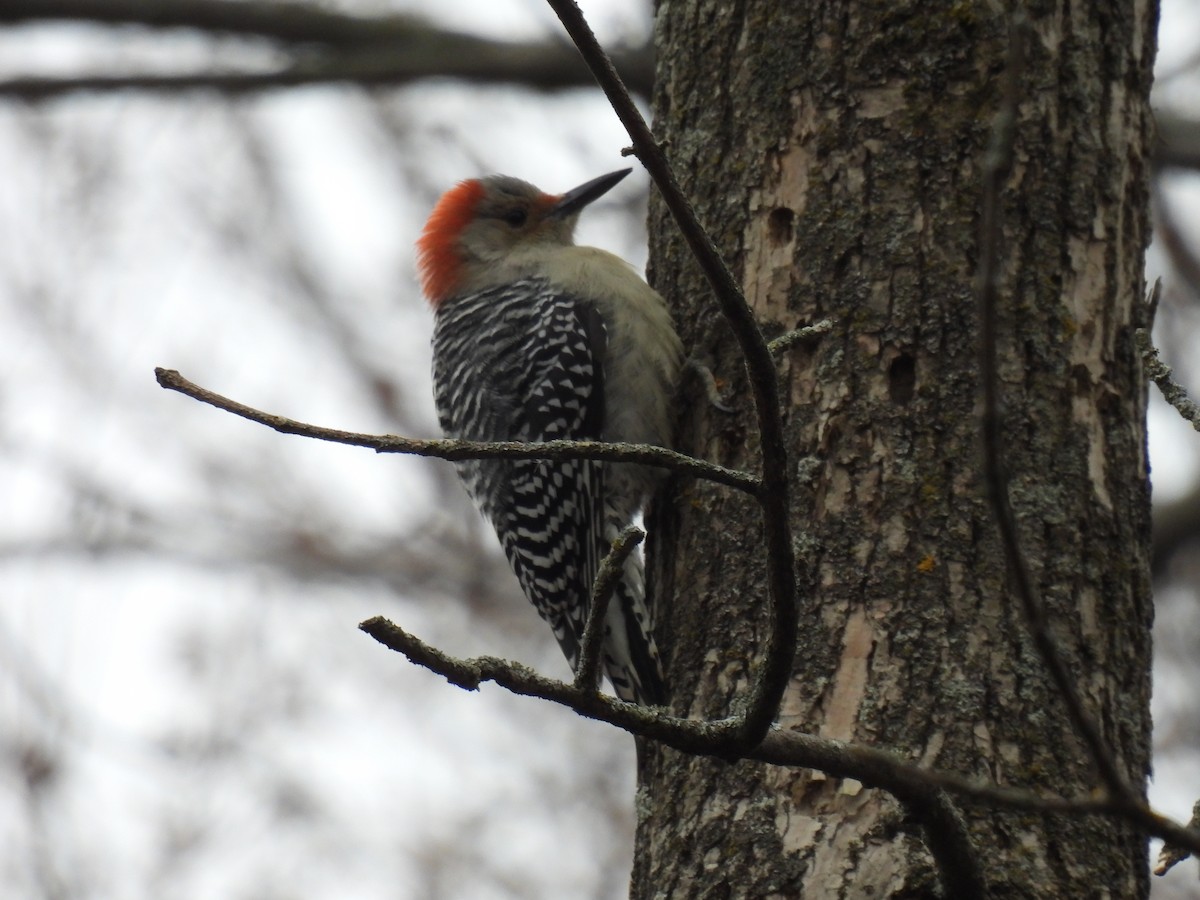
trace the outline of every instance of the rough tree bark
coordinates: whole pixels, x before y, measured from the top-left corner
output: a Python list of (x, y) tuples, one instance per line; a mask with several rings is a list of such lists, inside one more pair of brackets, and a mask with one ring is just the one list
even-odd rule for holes
[[(659, 0), (655, 130), (769, 336), (830, 316), (833, 332), (789, 352), (780, 364), (792, 464), (802, 620), (780, 725), (895, 750), (925, 764), (1070, 796), (1085, 795), (1099, 784), (1095, 770), (1031, 641), (1007, 571), (981, 477), (977, 306), (974, 291), (983, 162), (989, 129), (999, 107), (1009, 21), (1005, 9), (981, 2)], [(1152, 0), (1097, 5), (1052, 0), (1032, 6), (1013, 169), (1004, 189), (999, 351), (1010, 496), (1054, 634), (1123, 772), (1140, 791), (1148, 771), (1150, 662), (1149, 499), (1144, 425), (1145, 383), (1132, 338), (1141, 316), (1147, 221), (1148, 102), (1158, 9)], [(937, 874), (917, 828), (892, 796), (808, 771), (697, 759), (660, 748), (643, 760), (634, 897), (938, 897)], [(763, 554), (756, 508), (742, 496), (707, 483), (675, 481), (652, 518), (654, 590), (671, 609), (665, 627), (676, 713), (722, 716), (746, 689), (765, 639)], [(1146, 840), (1130, 826), (1103, 818), (1053, 818), (971, 808), (964, 810), (995, 897), (1138, 897), (1148, 892)], [(673, 302), (688, 346), (712, 363), (738, 410), (732, 416), (695, 404), (681, 427), (680, 449), (729, 466), (754, 468), (757, 441), (739, 359), (702, 279), (660, 202), (651, 209), (652, 281)]]

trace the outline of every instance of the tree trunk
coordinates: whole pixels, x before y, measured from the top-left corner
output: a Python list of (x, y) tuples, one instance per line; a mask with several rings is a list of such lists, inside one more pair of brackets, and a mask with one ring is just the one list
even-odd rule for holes
[[(788, 352), (779, 364), (791, 469), (801, 615), (794, 674), (779, 717), (780, 726), (893, 750), (923, 765), (1065, 796), (1087, 796), (1100, 782), (1034, 646), (1010, 578), (981, 477), (978, 324), (974, 287), (984, 154), (1001, 101), (1009, 22), (1000, 8), (983, 3), (661, 0), (657, 13), (656, 133), (769, 337), (828, 317), (833, 331)], [(1004, 186), (999, 351), (1005, 462), (1023, 547), (1048, 610), (1050, 627), (1120, 767), (1140, 791), (1148, 773), (1151, 609), (1144, 378), (1132, 335), (1142, 321), (1150, 89), (1157, 7), (1151, 0), (1122, 4), (1073, 4), (1052, 0), (1031, 11), (1012, 173)], [(633, 889), (634, 897), (925, 897), (942, 891), (919, 829), (891, 795), (807, 770), (718, 762), (654, 748), (645, 757)], [(765, 645), (767, 604), (761, 529), (753, 501), (710, 483), (676, 481), (664, 492), (654, 516), (652, 577), (663, 615), (674, 711), (696, 717), (725, 716), (746, 693)], [(1148, 893), (1147, 840), (1133, 828), (1105, 817), (1044, 817), (969, 807), (963, 810), (993, 894), (1005, 897), (1139, 897)], [(651, 209), (651, 280), (670, 299), (691, 352), (712, 365), (737, 411), (728, 415), (694, 401), (681, 426), (679, 449), (729, 466), (756, 469), (757, 436), (740, 357), (705, 284), (661, 202)]]

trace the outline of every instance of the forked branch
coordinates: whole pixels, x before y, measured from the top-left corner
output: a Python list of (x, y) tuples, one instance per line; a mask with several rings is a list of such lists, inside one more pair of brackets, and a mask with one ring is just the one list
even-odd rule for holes
[(886, 790), (907, 804), (925, 804), (929, 815), (940, 818), (946, 815), (937, 792), (950, 794), (970, 804), (1050, 815), (1103, 815), (1131, 821), (1148, 833), (1200, 855), (1200, 832), (1182, 827), (1140, 803), (1131, 806), (1111, 797), (1068, 798), (1035, 794), (1026, 790), (983, 782), (950, 772), (921, 768), (893, 753), (868, 746), (831, 740), (796, 731), (772, 728), (757, 747), (743, 750), (738, 742), (738, 719), (709, 721), (678, 718), (663, 710), (644, 707), (538, 674), (525, 666), (491, 656), (459, 659), (425, 643), (381, 616), (362, 621), (358, 627), (382, 644), (466, 690), (475, 690), (489, 681), (513, 693), (563, 705), (584, 717), (613, 725), (635, 735), (655, 740), (682, 752), (725, 759), (743, 758), (781, 766), (812, 768), (837, 778), (852, 778), (869, 787)]

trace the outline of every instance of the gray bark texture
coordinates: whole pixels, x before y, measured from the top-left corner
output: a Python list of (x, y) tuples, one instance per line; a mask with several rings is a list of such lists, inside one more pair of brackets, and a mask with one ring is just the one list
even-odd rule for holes
[[(776, 0), (659, 0), (655, 132), (769, 337), (829, 317), (833, 331), (795, 347), (780, 360), (801, 607), (794, 672), (779, 718), (780, 726), (892, 750), (917, 763), (1063, 796), (1087, 796), (1100, 782), (1029, 634), (1007, 567), (981, 475), (978, 324), (975, 284), (984, 155), (1001, 98), (1010, 20), (1004, 7), (973, 0), (780, 3)], [(1055, 638), (1123, 773), (1140, 790), (1150, 762), (1150, 532), (1144, 377), (1132, 335), (1143, 322), (1143, 252), (1148, 240), (1149, 94), (1157, 17), (1155, 0), (1090, 4), (1050, 0), (1030, 5), (1013, 167), (1003, 189), (998, 354), (1003, 403), (1003, 448), (1021, 539)], [(648, 747), (642, 765), (633, 897), (917, 898), (943, 896), (936, 869), (918, 828), (891, 795), (807, 770), (714, 761)], [(652, 587), (660, 600), (674, 712), (695, 717), (726, 716), (749, 688), (768, 633), (759, 509), (744, 494), (678, 477), (667, 486), (652, 517)], [(1105, 817), (1040, 816), (971, 806), (963, 809), (993, 897), (1134, 898), (1148, 894), (1147, 840), (1131, 826)], [(737, 412), (727, 415), (696, 400), (686, 405), (677, 448), (727, 466), (756, 469), (757, 435), (739, 354), (672, 220), (657, 200), (651, 207), (651, 280), (673, 305), (688, 350), (712, 366)]]

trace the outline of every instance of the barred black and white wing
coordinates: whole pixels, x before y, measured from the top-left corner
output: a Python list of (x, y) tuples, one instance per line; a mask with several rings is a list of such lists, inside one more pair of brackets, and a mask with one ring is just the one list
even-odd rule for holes
[[(591, 304), (555, 291), (547, 282), (534, 279), (446, 300), (438, 309), (433, 342), (435, 399), (441, 424), (448, 436), (477, 440), (548, 441), (558, 439), (601, 439), (604, 421), (604, 356), (606, 337), (603, 321)], [(470, 494), (494, 527), (522, 589), (551, 628), (572, 668), (576, 668), (595, 574), (617, 530), (610, 505), (605, 503), (605, 463), (588, 460), (469, 460), (457, 467)], [(638, 702), (663, 702), (661, 676), (644, 597), (640, 563), (633, 560), (610, 605), (604, 647), (604, 666), (619, 697)]]

